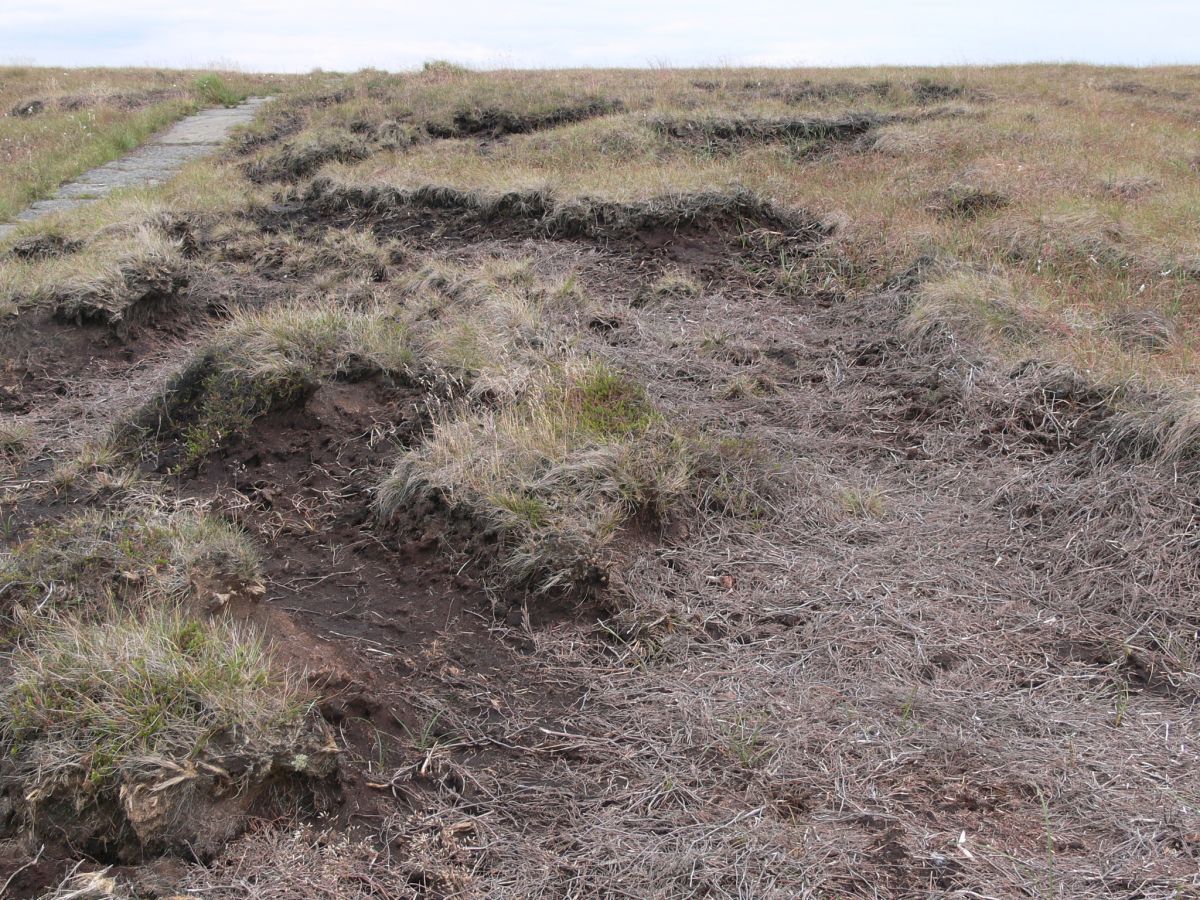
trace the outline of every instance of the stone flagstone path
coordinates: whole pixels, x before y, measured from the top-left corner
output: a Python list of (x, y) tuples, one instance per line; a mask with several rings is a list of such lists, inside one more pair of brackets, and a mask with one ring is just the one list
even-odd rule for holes
[(102, 197), (116, 189), (133, 186), (158, 184), (170, 178), (186, 163), (211, 153), (220, 146), (234, 126), (250, 123), (260, 108), (271, 98), (252, 98), (235, 107), (207, 109), (180, 121), (167, 130), (157, 135), (128, 155), (91, 170), (60, 187), (51, 198), (37, 201), (17, 215), (11, 223), (0, 223), (0, 240), (12, 232), (18, 223), (35, 220), (49, 214), (73, 209)]

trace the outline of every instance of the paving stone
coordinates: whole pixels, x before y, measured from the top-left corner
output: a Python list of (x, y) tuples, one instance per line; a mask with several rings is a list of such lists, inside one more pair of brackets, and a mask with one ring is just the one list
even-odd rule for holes
[(93, 169), (60, 187), (50, 198), (37, 201), (21, 212), (9, 223), (0, 223), (0, 240), (12, 232), (19, 223), (35, 220), (46, 215), (72, 210), (100, 198), (117, 189), (143, 185), (155, 185), (169, 179), (186, 163), (214, 152), (224, 141), (234, 126), (250, 123), (268, 98), (252, 98), (236, 107), (207, 109), (178, 122), (126, 156)]

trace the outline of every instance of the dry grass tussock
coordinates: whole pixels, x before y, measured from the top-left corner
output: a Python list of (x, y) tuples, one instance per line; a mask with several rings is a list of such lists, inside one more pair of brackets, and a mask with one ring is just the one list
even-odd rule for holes
[(570, 283), (545, 285), (518, 261), (488, 263), (476, 271), (441, 265), (414, 270), (395, 282), (404, 302), (356, 308), (338, 304), (291, 306), (237, 315), (136, 421), (146, 433), (177, 434), (185, 448), (185, 463), (196, 465), (269, 411), (300, 402), (324, 380), (357, 379), (380, 374), (421, 389), (438, 413), (429, 439), (403, 456), (379, 490), (379, 513), (389, 520), (430, 497), (500, 533), (502, 582), (535, 585), (542, 590), (582, 587), (607, 580), (608, 548), (620, 535), (622, 526), (634, 519), (660, 520), (692, 486), (695, 450), (668, 427), (638, 382), (579, 351), (572, 340), (587, 305)]
[(270, 234), (262, 232), (248, 223), (237, 221), (213, 229), (208, 238), (223, 259), (246, 263), (259, 272), (270, 271), (285, 279), (303, 279), (306, 285), (326, 277), (345, 277), (346, 271), (379, 283), (388, 280), (392, 271), (404, 258), (404, 246), (398, 241), (380, 241), (371, 232), (355, 229), (331, 229), (323, 232), (314, 240), (303, 240), (291, 233)]
[(117, 434), (120, 444), (139, 443), (150, 434), (161, 440), (173, 435), (181, 439), (185, 448), (184, 465), (194, 466), (231, 439), (244, 433), (260, 415), (301, 402), (325, 379), (360, 377), (378, 372), (401, 373), (411, 359), (402, 322), (382, 311), (352, 309), (333, 301), (312, 306), (291, 306), (264, 312), (239, 312), (167, 385), (163, 394), (145, 405)]
[(148, 771), (160, 775), (200, 759), (213, 741), (237, 730), (241, 749), (265, 741), (285, 745), (292, 729), (301, 726), (305, 706), (301, 694), (277, 676), (260, 639), (223, 621), (203, 624), (169, 608), (92, 622), (47, 617), (35, 634), (19, 642), (7, 656), (12, 675), (4, 690), (4, 710), (0, 717), (0, 736), (10, 760), (7, 777), (23, 778), (27, 801), (35, 805), (75, 791), (114, 791), (124, 780)]
[[(333, 300), (236, 313), (170, 386), (164, 407), (155, 404), (143, 417), (196, 416), (189, 428), (207, 432), (212, 438), (197, 442), (211, 450), (267, 411), (302, 398), (323, 380), (361, 378), (382, 373), (423, 387), (441, 397), (461, 394), (471, 398), (512, 399), (543, 371), (565, 364), (567, 335), (550, 317), (578, 316), (579, 300), (571, 290), (532, 283), (519, 264), (480, 279), (453, 267), (432, 267), (411, 272), (396, 282), (402, 303), (381, 301), (359, 306)], [(331, 253), (352, 266), (376, 265), (384, 252), (366, 235), (348, 240), (334, 231), (310, 250), (318, 256)]]
[(108, 477), (104, 481), (119, 488), (121, 500), (108, 509), (88, 509), (72, 517), (38, 526), (22, 541), (0, 555), (0, 619), (12, 635), (38, 631), (41, 616), (68, 613), (91, 621), (116, 609), (152, 609), (181, 603), (198, 611), (221, 606), (215, 595), (254, 586), (257, 568), (255, 552), (238, 532), (194, 506), (172, 503), (130, 477), (120, 479)]
[(952, 266), (945, 274), (937, 277), (927, 277), (917, 290), (907, 322), (909, 333), (918, 337), (929, 337), (935, 334), (962, 337), (979, 344), (1008, 349), (1014, 346), (1027, 347), (1038, 338), (1041, 325), (1028, 307), (1017, 302), (1012, 285), (1003, 276)]
[(157, 304), (169, 301), (186, 282), (186, 267), (181, 243), (153, 225), (143, 225), (130, 232), (106, 235), (90, 242), (84, 249), (69, 254), (29, 259), (11, 258), (0, 263), (0, 302), (14, 311), (30, 308), (49, 308), (61, 321), (118, 325), (149, 311)]
[(347, 213), (365, 213), (382, 221), (411, 210), (437, 210), (456, 214), (465, 222), (520, 225), (533, 234), (560, 238), (629, 239), (638, 232), (656, 229), (719, 228), (731, 233), (728, 238), (744, 237), (737, 232), (798, 240), (816, 240), (827, 228), (803, 212), (780, 207), (745, 189), (678, 191), (654, 195), (631, 201), (606, 199), (594, 196), (561, 196), (539, 187), (503, 192), (467, 191), (426, 182), (405, 188), (381, 187), (321, 178), (312, 180), (298, 199), (310, 213), (335, 216)]
[[(22, 226), (0, 251), (0, 314), (15, 315), (36, 310), (49, 311), (63, 322), (102, 324), (122, 330), (170, 306), (183, 295), (191, 272), (189, 261), (201, 242), (206, 244), (228, 230), (226, 220), (262, 198), (252, 189), (244, 190), (210, 163), (202, 162), (188, 166), (166, 186), (121, 191), (68, 216), (52, 216)], [(328, 257), (315, 257), (310, 264), (314, 269), (329, 261)], [(345, 250), (352, 253), (358, 238), (353, 238)]]
[(574, 374), (551, 370), (540, 384), (529, 385), (518, 403), (476, 412), (455, 409), (436, 422), (429, 440), (403, 457), (379, 489), (379, 509), (382, 516), (392, 519), (432, 493), (452, 510), (464, 510), (484, 526), (498, 529), (502, 543), (500, 566), (505, 584), (531, 585), (541, 592), (608, 584), (611, 546), (620, 536), (622, 527), (638, 516), (658, 523), (691, 490), (695, 472), (684, 440), (668, 430), (638, 384), (605, 367), (594, 364)]

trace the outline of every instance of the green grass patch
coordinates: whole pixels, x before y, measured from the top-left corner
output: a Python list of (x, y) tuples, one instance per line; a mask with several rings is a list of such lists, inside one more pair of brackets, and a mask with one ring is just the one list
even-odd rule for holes
[(215, 737), (237, 730), (258, 735), (299, 721), (305, 707), (296, 691), (273, 673), (263, 642), (226, 622), (201, 623), (176, 610), (158, 610), (139, 616), (127, 615), (95, 624), (61, 620), (49, 622), (10, 654), (11, 676), (0, 703), (0, 745), (19, 766), (37, 766), (42, 785), (61, 779), (94, 788), (147, 759), (189, 760), (201, 753)]
[(212, 106), (216, 105), (229, 107), (237, 105), (245, 100), (247, 95), (244, 91), (238, 91), (231, 88), (217, 73), (208, 73), (196, 78), (192, 85), (192, 92), (201, 104)]
[(653, 408), (642, 386), (629, 378), (602, 365), (597, 365), (576, 381), (566, 392), (566, 407), (574, 416), (576, 425), (586, 433), (600, 439), (631, 436), (646, 431), (661, 418), (659, 413)]
[(0, 622), (12, 638), (39, 628), (47, 615), (68, 613), (88, 619), (105, 615), (112, 609), (155, 607), (189, 598), (198, 588), (218, 582), (251, 582), (257, 575), (256, 554), (245, 538), (232, 527), (195, 509), (175, 506), (147, 494), (128, 499), (114, 510), (89, 509), (68, 518), (36, 527), (21, 543), (0, 555)]

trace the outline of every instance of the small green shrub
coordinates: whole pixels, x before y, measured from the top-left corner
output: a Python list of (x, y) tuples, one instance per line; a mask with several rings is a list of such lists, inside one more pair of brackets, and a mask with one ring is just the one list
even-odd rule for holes
[(234, 106), (242, 102), (246, 95), (229, 87), (220, 76), (214, 73), (208, 73), (197, 78), (193, 83), (193, 91), (199, 102), (209, 105)]
[(631, 436), (645, 431), (658, 420), (659, 416), (650, 403), (642, 386), (627, 377), (599, 364), (579, 378), (566, 391), (566, 407), (573, 413), (577, 426), (591, 436), (602, 439)]

